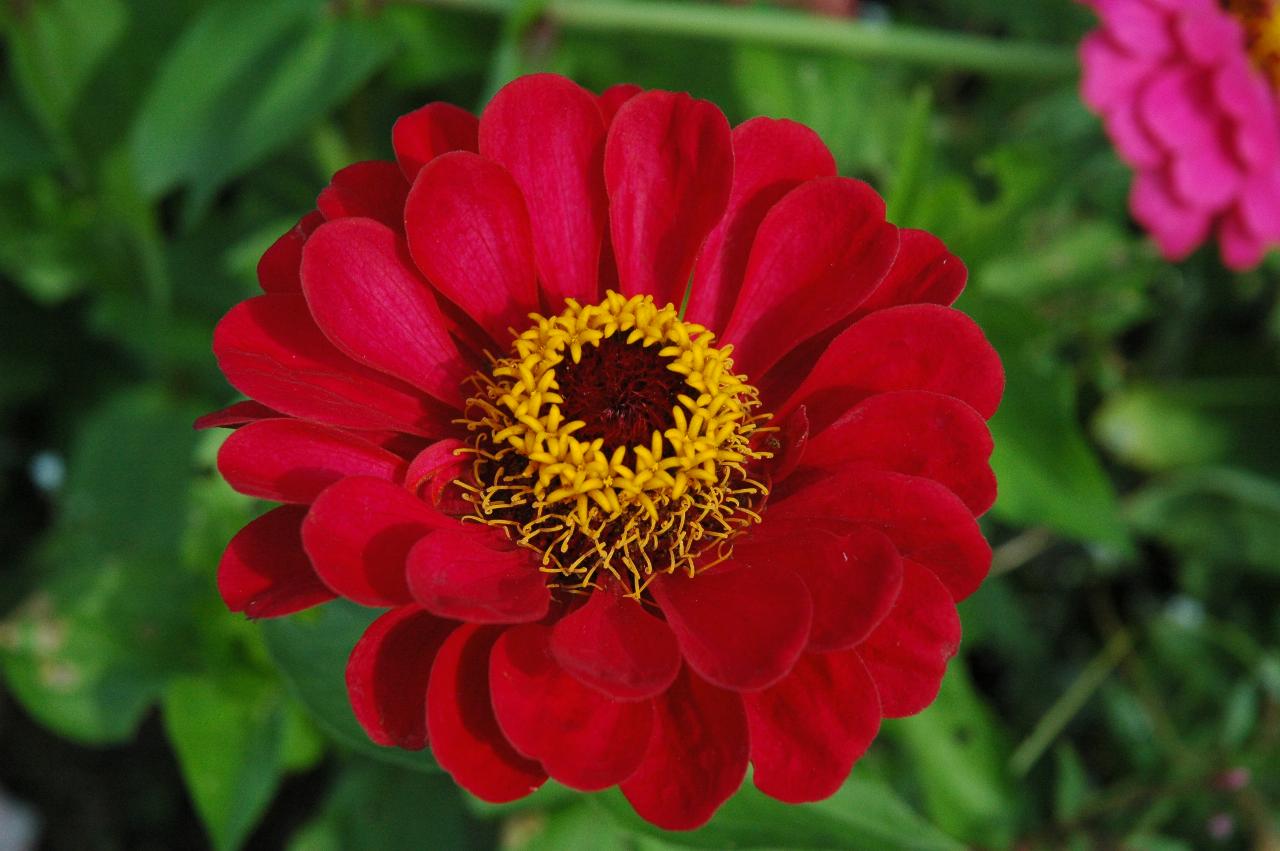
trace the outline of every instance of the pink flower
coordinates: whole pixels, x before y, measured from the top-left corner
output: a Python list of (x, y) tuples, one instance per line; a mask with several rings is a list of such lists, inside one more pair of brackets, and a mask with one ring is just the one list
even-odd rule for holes
[(1098, 12), (1102, 25), (1085, 39), (1080, 49), (1084, 71), (1082, 90), (1084, 101), (1103, 117), (1108, 133), (1123, 158), (1136, 170), (1130, 199), (1133, 216), (1151, 233), (1167, 258), (1179, 261), (1216, 234), (1225, 264), (1239, 270), (1257, 265), (1270, 246), (1280, 243), (1280, 97), (1264, 69), (1276, 69), (1280, 41), (1280, 4), (1273, 0), (1231, 0), (1226, 10), (1213, 0), (1081, 0)]

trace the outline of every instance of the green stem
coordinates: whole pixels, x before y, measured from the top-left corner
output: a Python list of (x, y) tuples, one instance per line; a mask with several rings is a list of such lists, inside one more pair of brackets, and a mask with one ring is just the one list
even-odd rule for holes
[(1013, 774), (1018, 777), (1024, 776), (1103, 683), (1114, 669), (1133, 647), (1128, 632), (1120, 631), (1114, 634), (1100, 653), (1083, 670), (1077, 678), (1040, 720), (1030, 734), (1017, 748), (1009, 759), (1009, 766)]
[[(1069, 77), (1077, 72), (1075, 52), (1062, 46), (1019, 41), (1015, 42), (970, 35), (823, 17), (765, 8), (739, 8), (697, 3), (677, 3), (664, 0), (548, 0), (543, 10), (544, 18), (567, 29), (614, 33), (649, 33), (827, 52), (864, 60), (889, 60), (933, 67), (979, 72), (998, 76)], [(427, 5), (496, 15), (508, 13), (517, 7), (513, 0), (416, 0)]]

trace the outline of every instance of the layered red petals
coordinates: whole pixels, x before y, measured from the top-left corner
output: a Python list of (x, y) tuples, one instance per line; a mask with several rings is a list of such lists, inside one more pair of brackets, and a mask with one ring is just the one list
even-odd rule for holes
[(408, 198), (405, 215), (409, 248), (419, 268), (443, 295), (486, 330), (492, 339), (505, 345), (511, 336), (508, 329), (527, 324), (527, 314), (537, 309), (538, 304), (529, 213), (519, 187), (503, 167), (477, 154), (458, 152), (439, 157), (420, 171)]
[(738, 298), (757, 230), (772, 206), (791, 190), (806, 180), (836, 175), (836, 165), (832, 156), (815, 132), (797, 122), (755, 117), (732, 130), (734, 165), (732, 188), (724, 216), (708, 237), (697, 260), (686, 319), (714, 329), (725, 328)]
[(448, 103), (438, 102), (428, 104), (397, 119), (392, 130), (392, 142), (397, 162), (405, 178), (411, 183), (423, 166), (437, 157), (449, 152), (458, 150), (475, 152), (477, 148), (478, 119), (467, 111)]
[(333, 428), (290, 418), (260, 420), (244, 426), (230, 435), (218, 453), (218, 470), (229, 484), (241, 493), (278, 502), (310, 503), (329, 485), (347, 476), (368, 476), (390, 480), (398, 479), (405, 466), (402, 459), (366, 439)]
[(965, 402), (987, 419), (995, 412), (1004, 389), (1004, 374), (998, 356), (974, 321), (958, 311), (935, 305), (908, 305), (877, 311), (856, 322), (840, 334), (821, 355), (811, 372), (778, 413), (784, 415), (797, 405), (805, 404), (814, 432), (820, 431), (860, 400), (875, 394), (898, 390), (924, 390), (952, 396)]
[(898, 255), (884, 280), (853, 314), (857, 318), (884, 308), (909, 304), (925, 303), (949, 306), (958, 298), (967, 280), (967, 269), (961, 260), (951, 253), (937, 237), (925, 231), (902, 228), (899, 232), (900, 244)]
[(809, 442), (807, 461), (828, 468), (847, 463), (930, 478), (950, 488), (976, 516), (985, 512), (995, 501), (997, 484), (988, 462), (993, 449), (991, 435), (982, 417), (970, 406), (954, 398), (930, 392), (906, 391), (869, 396)]
[(324, 224), (309, 239), (303, 254), (302, 279), (307, 302), (315, 321), (329, 339), (353, 359), (412, 384), (445, 403), (461, 405), (459, 385), (469, 372), (448, 332), (447, 324), (427, 285), (417, 273), (403, 240), (391, 228), (369, 219), (345, 219)]
[(278, 418), (283, 415), (255, 401), (242, 401), (230, 405), (225, 408), (202, 416), (196, 419), (193, 426), (196, 430), (204, 430), (212, 428), (234, 428), (263, 419)]
[(409, 464), (404, 476), (404, 483), (408, 490), (425, 498), (433, 505), (451, 514), (462, 514), (465, 508), (456, 498), (452, 500), (447, 499), (449, 486), (456, 480), (462, 477), (471, 465), (471, 459), (458, 451), (467, 447), (464, 442), (455, 438), (448, 438), (430, 444), (416, 455)]
[(969, 509), (947, 488), (929, 479), (888, 472), (855, 469), (842, 471), (822, 479), (770, 507), (770, 519), (803, 522), (812, 519), (842, 520), (878, 529), (888, 537), (902, 556), (923, 565), (936, 574), (958, 602), (977, 589), (988, 572), (991, 560), (991, 550)]
[(346, 671), (346, 682), (352, 709), (358, 721), (376, 744), (419, 751), (428, 744), (425, 705), (429, 677), (435, 656), (456, 624), (440, 619), (416, 606), (405, 606), (387, 612), (370, 625), (352, 651)]
[(566, 297), (588, 302), (596, 300), (598, 270), (608, 211), (602, 168), (606, 124), (594, 97), (575, 83), (553, 74), (520, 77), (500, 90), (486, 108), (481, 118), (479, 143), (481, 154), (505, 167), (524, 196), (532, 223), (534, 255), (547, 306), (553, 313), (559, 311)]
[(610, 229), (621, 289), (624, 294), (650, 293), (658, 304), (681, 304), (695, 258), (704, 239), (723, 215), (731, 186), (733, 165), (729, 126), (723, 114), (714, 105), (683, 94), (649, 90), (630, 99), (619, 110), (611, 125), (605, 150), (604, 171), (609, 200)]
[(867, 184), (847, 178), (831, 177), (809, 181), (794, 189), (770, 209), (756, 233), (739, 299), (721, 339), (736, 346), (735, 366), (750, 375), (761, 375), (796, 346), (850, 314), (882, 281), (898, 250), (897, 228), (885, 221), (885, 202)]
[(410, 188), (397, 164), (385, 161), (367, 161), (353, 164), (335, 173), (328, 187), (321, 191), (316, 202), (318, 209), (329, 222), (341, 218), (358, 217), (372, 218), (395, 230), (403, 229), (405, 199)]
[(650, 584), (654, 598), (662, 609), (689, 665), (707, 680), (725, 688), (743, 691), (764, 688), (782, 678), (796, 661), (808, 641), (814, 606), (802, 579), (784, 567), (769, 564), (714, 567), (692, 581), (681, 575), (661, 575)]
[(447, 426), (451, 418), (405, 383), (354, 362), (330, 343), (315, 325), (301, 294), (268, 294), (239, 303), (220, 321), (214, 332), (213, 347), (220, 369), (234, 387), (271, 408), (290, 415), (355, 429), (391, 429), (417, 434), (431, 434)]
[(809, 651), (827, 651), (851, 648), (861, 642), (886, 616), (898, 594), (902, 580), (901, 559), (891, 540), (881, 532), (867, 526), (842, 526), (836, 529), (824, 528), (820, 521), (769, 523), (754, 534), (744, 538), (735, 549), (735, 561), (755, 565), (785, 565), (804, 581), (813, 601), (813, 620), (808, 642)]
[(741, 696), (707, 683), (686, 668), (668, 691), (654, 701), (654, 727), (645, 756), (636, 771), (619, 787), (640, 816), (666, 830), (689, 830), (703, 825), (723, 802), (739, 788), (746, 771), (749, 753), (747, 721)]
[(444, 643), (433, 664), (427, 689), (427, 727), (435, 759), (463, 788), (485, 801), (500, 803), (521, 798), (538, 788), (546, 779), (546, 774), (537, 763), (520, 755), (504, 736), (494, 715), (489, 683), (490, 652), (502, 632), (501, 628), (464, 624), (455, 630)]
[(961, 637), (961, 623), (949, 591), (930, 570), (908, 560), (905, 564), (903, 587), (893, 608), (881, 625), (857, 649), (877, 687), (885, 717), (904, 717), (921, 711), (936, 699), (947, 664), (957, 651)]
[(764, 691), (744, 696), (750, 739), (750, 751), (755, 786), (772, 797), (792, 804), (819, 800), (832, 795), (846, 779), (854, 763), (865, 752), (880, 728), (881, 709), (876, 686), (861, 659), (854, 651), (808, 655), (803, 656), (786, 678)]
[(580, 681), (620, 700), (639, 700), (656, 696), (666, 690), (676, 678), (681, 666), (681, 656), (675, 637), (665, 622), (647, 612), (643, 606), (607, 589), (595, 591), (585, 604), (555, 623), (550, 642), (550, 650), (559, 665)]
[(647, 750), (654, 712), (650, 702), (619, 702), (578, 682), (559, 667), (549, 651), (550, 628), (542, 625), (530, 624), (508, 629), (495, 644), (490, 659), (490, 685), (494, 713), (505, 736), (521, 754), (537, 760), (551, 777), (570, 787), (586, 791), (596, 791), (620, 783), (633, 773)]
[(418, 541), (407, 556), (407, 576), (409, 588), (414, 598), (436, 615), (476, 623), (519, 623), (539, 620), (546, 616), (552, 595), (529, 550), (517, 549), (500, 533), (491, 529), (465, 529), (457, 523), (456, 527), (435, 531)]
[(302, 529), (303, 545), (321, 579), (337, 594), (361, 604), (373, 606), (398, 606), (412, 601), (405, 574), (406, 560), (411, 549), (430, 530), (456, 527), (457, 521), (439, 514), (401, 487), (382, 480), (364, 477), (342, 479), (321, 493), (311, 508)]
[(283, 505), (251, 522), (238, 532), (228, 545), (219, 564), (217, 579), (218, 589), (228, 609), (256, 618), (281, 616), (332, 600), (335, 595), (317, 576), (302, 547), (299, 531), (306, 509)]
[(299, 272), (303, 248), (311, 233), (327, 220), (325, 216), (316, 210), (302, 217), (295, 226), (280, 237), (264, 253), (257, 266), (257, 275), (261, 288), (266, 292), (298, 292), (301, 288)]

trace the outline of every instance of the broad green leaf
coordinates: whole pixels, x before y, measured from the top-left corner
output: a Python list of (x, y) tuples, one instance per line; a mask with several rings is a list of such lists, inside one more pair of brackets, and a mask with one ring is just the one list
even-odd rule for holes
[(1095, 416), (1092, 427), (1099, 440), (1124, 463), (1149, 471), (1163, 471), (1197, 465), (1246, 465), (1270, 471), (1280, 471), (1280, 445), (1275, 441), (1272, 428), (1280, 418), (1280, 382), (1273, 377), (1206, 379), (1159, 385), (1134, 384), (1109, 398)]
[(962, 661), (952, 661), (937, 699), (929, 708), (914, 717), (887, 721), (881, 734), (901, 745), (908, 757), (914, 779), (924, 794), (927, 815), (948, 834), (972, 842), (1004, 847), (1011, 844), (1026, 804), (1007, 771), (1009, 747), (992, 713), (975, 691)]
[(1200, 559), (1217, 564), (1243, 565), (1272, 576), (1280, 573), (1280, 482), (1250, 472), (1218, 468), (1201, 468), (1180, 473), (1150, 485), (1135, 496), (1126, 508), (1130, 522), (1141, 532), (1159, 538), (1189, 559)]
[(183, 184), (193, 189), (192, 209), (198, 212), (222, 183), (238, 175), (307, 130), (361, 85), (388, 57), (388, 44), (374, 22), (336, 13), (330, 4), (309, 0), (223, 0), (207, 7), (192, 23), (168, 55), (143, 104), (132, 132), (132, 152), (142, 192), (154, 197)]
[(1007, 384), (999, 410), (989, 423), (996, 447), (991, 461), (999, 483), (999, 497), (993, 512), (1000, 518), (1023, 525), (1043, 525), (1069, 536), (1127, 551), (1130, 546), (1120, 515), (1115, 490), (1083, 433), (1076, 409), (1076, 385), (1069, 371), (1050, 353), (1040, 351), (1036, 319), (1014, 302), (975, 297), (965, 301), (965, 309), (974, 314), (1003, 359)]
[(215, 849), (229, 851), (239, 848), (268, 806), (284, 773), (287, 700), (276, 682), (242, 674), (224, 677), (183, 677), (169, 684), (162, 703), (166, 731), (177, 756), (186, 784)]
[(426, 771), (436, 770), (436, 765), (427, 752), (416, 753), (377, 745), (372, 742), (356, 720), (350, 706), (345, 683), (345, 667), (352, 649), (366, 628), (381, 612), (344, 601), (334, 601), (323, 606), (287, 617), (263, 622), (262, 629), (270, 655), (303, 704), (312, 713), (320, 727), (339, 742), (357, 752), (399, 765)]
[(462, 794), (450, 778), (442, 774), (429, 775), (356, 757), (344, 767), (318, 816), (301, 830), (289, 844), (288, 851), (403, 851), (407, 849), (460, 849), (492, 847), (491, 827), (470, 818), (462, 802)]
[(187, 483), (195, 437), (190, 425), (194, 412), (155, 390), (137, 390), (115, 397), (85, 420), (70, 454), (68, 479), (56, 521), (35, 557), (44, 579), (40, 588), (0, 626), (0, 658), (9, 687), (34, 716), (66, 737), (90, 743), (126, 739), (172, 674), (196, 667), (198, 622), (193, 613), (211, 590), (202, 576), (186, 571), (176, 555), (187, 512)]
[(1053, 792), (1054, 816), (1061, 822), (1068, 822), (1076, 818), (1082, 807), (1089, 799), (1091, 792), (1088, 774), (1081, 758), (1070, 744), (1063, 742), (1054, 749), (1055, 763), (1055, 780)]
[(834, 796), (822, 802), (800, 805), (784, 804), (762, 794), (748, 781), (741, 790), (726, 802), (706, 826), (689, 832), (666, 833), (640, 818), (616, 789), (592, 797), (625, 829), (642, 836), (656, 838), (675, 847), (728, 848), (850, 849), (856, 851), (959, 851), (963, 846), (918, 816), (881, 780), (854, 775)]
[[(510, 851), (629, 851), (633, 846), (630, 836), (612, 824), (610, 820), (602, 818), (597, 808), (585, 800), (539, 818), (531, 818), (524, 822), (509, 822)], [(656, 842), (653, 847), (668, 847), (666, 843)]]
[(66, 140), (72, 118), (95, 72), (124, 33), (129, 12), (123, 0), (47, 0), (39, 3), (16, 4), (8, 27), (14, 77), (30, 108), (55, 138)]

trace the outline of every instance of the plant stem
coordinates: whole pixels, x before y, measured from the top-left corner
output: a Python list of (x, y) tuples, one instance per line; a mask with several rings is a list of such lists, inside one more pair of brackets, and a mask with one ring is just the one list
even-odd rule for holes
[(1078, 677), (1045, 714), (1030, 734), (1016, 749), (1009, 760), (1010, 771), (1017, 777), (1023, 777), (1085, 704), (1132, 648), (1132, 642), (1128, 633), (1121, 631), (1114, 634), (1102, 650), (1082, 671)]
[[(697, 3), (675, 3), (662, 0), (546, 0), (543, 18), (567, 29), (614, 33), (643, 33), (702, 38), (833, 53), (861, 60), (884, 60), (1003, 76), (1066, 78), (1076, 74), (1077, 63), (1074, 51), (1062, 46), (1020, 41), (1007, 41), (973, 35), (829, 18), (774, 9), (730, 7)], [(509, 13), (518, 7), (512, 0), (416, 0), (427, 5), (495, 15)]]

